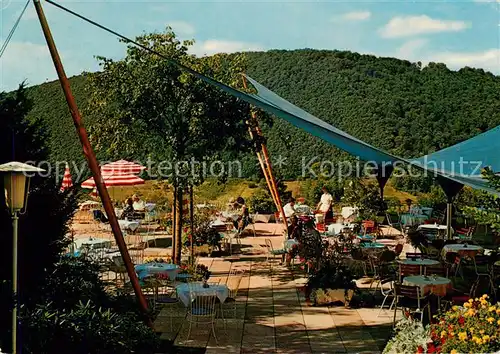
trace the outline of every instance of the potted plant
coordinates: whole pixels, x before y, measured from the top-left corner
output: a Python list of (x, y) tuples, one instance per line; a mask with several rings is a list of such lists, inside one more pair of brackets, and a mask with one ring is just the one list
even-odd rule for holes
[(349, 266), (345, 262), (344, 254), (351, 251), (352, 242), (342, 241), (332, 244), (325, 241), (322, 246), (323, 251), (319, 262), (317, 262), (317, 267), (311, 270), (305, 289), (306, 291), (306, 299), (313, 302), (317, 305), (323, 305), (338, 302), (343, 302), (346, 307), (348, 307), (356, 289), (355, 277)]

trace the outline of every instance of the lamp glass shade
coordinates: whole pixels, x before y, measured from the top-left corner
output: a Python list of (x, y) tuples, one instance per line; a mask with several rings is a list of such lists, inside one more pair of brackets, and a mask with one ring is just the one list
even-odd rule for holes
[(17, 211), (21, 210), (24, 206), (26, 198), (26, 180), (27, 178), (25, 174), (20, 172), (9, 172), (4, 175), (4, 180), (5, 198), (8, 208), (12, 211)]

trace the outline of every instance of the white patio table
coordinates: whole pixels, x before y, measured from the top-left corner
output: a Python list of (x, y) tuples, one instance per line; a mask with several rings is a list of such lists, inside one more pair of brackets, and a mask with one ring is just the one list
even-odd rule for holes
[(229, 294), (229, 288), (224, 284), (209, 284), (209, 288), (204, 288), (202, 282), (190, 283), (192, 284), (185, 283), (178, 285), (176, 289), (178, 297), (185, 306), (189, 306), (190, 302), (193, 301), (192, 295), (195, 297), (207, 296), (211, 296), (215, 295), (219, 299), (221, 303), (224, 303), (227, 298)]

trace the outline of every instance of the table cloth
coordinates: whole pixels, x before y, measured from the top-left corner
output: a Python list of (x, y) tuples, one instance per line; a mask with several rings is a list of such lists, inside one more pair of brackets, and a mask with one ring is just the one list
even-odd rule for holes
[(419, 214), (405, 213), (406, 214), (401, 214), (401, 223), (406, 226), (411, 226), (423, 224), (424, 221), (428, 219), (428, 216), (423, 214)]
[[(197, 282), (195, 283), (191, 283), (191, 290), (190, 288), (190, 284), (185, 283), (181, 284), (176, 287), (177, 295), (181, 302), (187, 307), (194, 298), (194, 297), (207, 296), (211, 296), (215, 295), (219, 299), (221, 303), (224, 303), (227, 298), (229, 294), (229, 288), (224, 284), (209, 284), (209, 288), (204, 288), (202, 282)], [(193, 294), (190, 293), (192, 290)]]
[(447, 253), (451, 252), (455, 252), (459, 254), (460, 256), (464, 256), (475, 257), (475, 255), (482, 251), (484, 249), (480, 246), (475, 245), (457, 244), (448, 244), (443, 247), (442, 254), (443, 258), (445, 258)]
[(138, 274), (139, 279), (143, 279), (149, 276), (160, 274), (167, 275), (169, 279), (174, 280), (179, 272), (180, 270), (179, 266), (174, 264), (162, 263), (146, 263), (144, 264), (140, 264), (135, 266), (136, 273)]
[(419, 286), (421, 290), (421, 295), (423, 296), (429, 293), (439, 296), (446, 296), (447, 289), (451, 287), (451, 280), (443, 277), (435, 276), (426, 276), (420, 275), (418, 276), (408, 276), (403, 279), (403, 285), (414, 286)]
[(123, 230), (129, 230), (133, 232), (137, 230), (140, 224), (138, 221), (120, 220), (118, 220), (120, 227)]
[(74, 240), (74, 243), (77, 250), (80, 250), (84, 245), (87, 246), (92, 249), (105, 248), (110, 248), (112, 243), (109, 239), (106, 239), (89, 237), (87, 238), (78, 238)]

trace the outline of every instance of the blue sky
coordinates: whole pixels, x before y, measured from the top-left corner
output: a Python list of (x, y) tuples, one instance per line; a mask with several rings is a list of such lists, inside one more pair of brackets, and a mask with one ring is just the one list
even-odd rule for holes
[[(451, 2), (433, 1), (291, 1), (275, 0), (271, 2), (262, 0), (246, 1), (145, 1), (117, 0), (85, 1), (66, 0), (60, 2), (69, 8), (131, 37), (147, 32), (164, 29), (169, 24), (182, 39), (196, 39), (192, 52), (200, 55), (247, 50), (314, 48), (347, 50), (424, 62), (435, 61), (446, 63), (450, 68), (457, 69), (466, 65), (485, 69), (500, 75), (500, 1), (455, 1)], [(86, 70), (97, 70), (98, 66), (94, 56), (99, 55), (118, 59), (124, 56), (125, 46), (113, 36), (63, 12), (47, 3), (43, 3), (46, 14), (68, 75), (74, 75)], [(24, 80), (30, 85), (57, 79), (32, 3), (30, 4), (0, 63), (0, 90), (11, 90)], [(24, 0), (0, 0), (0, 38), (2, 43), (24, 5)]]

